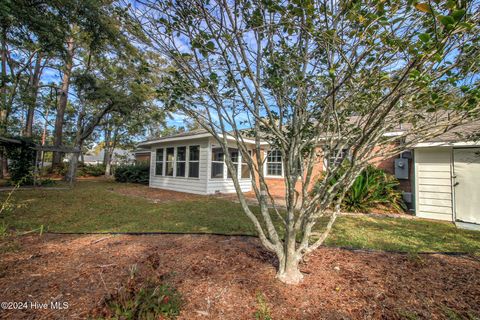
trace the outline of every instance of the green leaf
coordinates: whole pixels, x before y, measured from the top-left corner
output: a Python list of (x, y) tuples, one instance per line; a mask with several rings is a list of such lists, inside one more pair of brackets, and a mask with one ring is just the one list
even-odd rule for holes
[(416, 5), (415, 3), (415, 8), (420, 11), (427, 13), (432, 13), (432, 11), (430, 5), (426, 3), (417, 3)]
[(454, 18), (453, 18), (450, 16), (440, 16), (439, 21), (440, 19), (440, 21), (444, 26), (448, 26), (454, 24), (455, 22)]
[(427, 33), (423, 33), (419, 35), (419, 39), (424, 42), (427, 43), (430, 39), (430, 35)]
[(457, 25), (460, 27), (464, 28), (468, 30), (471, 30), (474, 26), (473, 24), (465, 22), (461, 22)]
[(213, 51), (215, 48), (215, 43), (214, 45), (213, 41), (209, 41), (208, 43), (207, 41), (206, 47), (208, 50)]
[(465, 14), (467, 12), (463, 9), (458, 10), (454, 11), (451, 15), (456, 21), (460, 21)]

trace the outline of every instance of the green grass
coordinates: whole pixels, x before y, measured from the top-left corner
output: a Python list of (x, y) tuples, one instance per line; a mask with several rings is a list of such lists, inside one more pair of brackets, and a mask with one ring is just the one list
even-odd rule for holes
[[(16, 202), (20, 207), (4, 220), (7, 225), (18, 230), (31, 230), (43, 225), (46, 231), (57, 232), (188, 232), (255, 235), (255, 229), (243, 212), (239, 204), (212, 197), (202, 199), (178, 201), (156, 204), (142, 198), (122, 195), (113, 191), (117, 188), (122, 187), (137, 188), (134, 185), (95, 181), (83, 181), (71, 190), (19, 190), (14, 196)], [(389, 218), (347, 217), (338, 217), (330, 236), (327, 240), (326, 245), (357, 248), (414, 252), (424, 251), (457, 252), (480, 252), (480, 232), (457, 229), (453, 224), (441, 222)], [(0, 200), (5, 197), (7, 193), (0, 193)]]
[(480, 232), (460, 229), (456, 228), (452, 223), (417, 219), (413, 220), (407, 219), (383, 217), (379, 218), (361, 216), (357, 217), (340, 217), (334, 226), (331, 236), (327, 239), (326, 244), (355, 248), (383, 250), (390, 251), (421, 252), (480, 252)]

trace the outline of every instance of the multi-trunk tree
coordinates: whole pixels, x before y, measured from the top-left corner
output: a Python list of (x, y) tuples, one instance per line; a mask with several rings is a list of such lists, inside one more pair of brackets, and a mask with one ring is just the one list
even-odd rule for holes
[[(397, 154), (419, 142), (425, 141), (459, 125), (479, 118), (479, 3), (474, 1), (433, 1), (425, 2), (399, 1), (333, 1), (311, 0), (300, 1), (220, 0), (152, 1), (137, 1), (131, 12), (142, 26), (150, 41), (149, 45), (169, 59), (175, 69), (165, 75), (162, 91), (166, 105), (178, 107), (196, 120), (213, 135), (224, 151), (226, 165), (231, 174), (243, 210), (253, 223), (263, 245), (278, 257), (278, 278), (285, 283), (299, 283), (303, 277), (298, 267), (304, 255), (319, 247), (325, 239), (335, 220), (342, 197), (354, 180), (371, 161)], [(279, 209), (269, 191), (264, 174), (264, 142), (280, 152), (284, 171), (286, 210)], [(227, 136), (235, 137), (236, 144), (254, 177), (252, 187), (260, 206), (260, 217), (254, 214), (245, 200), (228, 149)], [(313, 168), (320, 159), (330, 159), (332, 164), (325, 167), (321, 177), (315, 174)], [(253, 153), (248, 153), (247, 137), (254, 140)], [(328, 217), (326, 227), (318, 225), (321, 217)]]

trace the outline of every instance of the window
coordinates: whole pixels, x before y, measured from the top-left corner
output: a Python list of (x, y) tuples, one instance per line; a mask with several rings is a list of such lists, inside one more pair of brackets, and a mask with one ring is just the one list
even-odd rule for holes
[(162, 148), (156, 150), (155, 170), (155, 175), (161, 176), (162, 174), (163, 176), (163, 163), (164, 149)]
[[(250, 171), (246, 160), (245, 157), (242, 157), (241, 172), (241, 177), (242, 179), (246, 179), (250, 178)], [(248, 153), (251, 157), (251, 151), (248, 151)]]
[(176, 167), (176, 176), (179, 177), (185, 177), (186, 171), (186, 147), (177, 147)]
[(211, 178), (223, 178), (224, 176), (224, 172), (223, 174), (224, 168), (224, 154), (222, 148), (212, 148), (212, 157), (211, 174)]
[[(237, 149), (229, 148), (229, 154), (235, 168), (236, 175), (238, 176), (239, 153)], [(229, 171), (227, 173), (227, 178), (232, 178), (232, 177)]]
[(327, 165), (330, 166), (328, 167), (340, 165), (345, 157), (348, 155), (348, 149), (344, 149), (340, 150), (341, 149), (335, 149), (329, 156)]
[(282, 176), (282, 156), (280, 151), (278, 150), (272, 150), (267, 152), (267, 176)]
[(189, 171), (188, 176), (191, 177), (198, 178), (199, 176), (199, 146), (190, 146), (189, 149)]
[(168, 176), (173, 176), (174, 174), (174, 164), (175, 160), (174, 155), (174, 148), (172, 147), (170, 148), (166, 148), (166, 170), (165, 175)]

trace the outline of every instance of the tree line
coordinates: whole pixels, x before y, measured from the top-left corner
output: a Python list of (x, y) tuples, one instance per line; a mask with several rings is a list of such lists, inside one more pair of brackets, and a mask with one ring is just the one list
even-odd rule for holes
[[(156, 99), (160, 73), (165, 64), (159, 54), (144, 48), (144, 44), (147, 40), (137, 22), (133, 21), (127, 11), (128, 7), (115, 1), (105, 0), (46, 0), (42, 1), (6, 0), (0, 4), (1, 77), (0, 136), (20, 136), (31, 138), (35, 143), (57, 147), (68, 146), (83, 150), (91, 146), (94, 141), (102, 141), (105, 152), (106, 164), (110, 163), (112, 151), (117, 146), (133, 146), (132, 137), (158, 134), (158, 130), (166, 126), (167, 113), (158, 106)], [(51, 159), (53, 168), (62, 166), (64, 154), (55, 151)], [(0, 148), (2, 168), (0, 175), (8, 174), (7, 160)], [(76, 163), (79, 158), (73, 155), (70, 160)]]

